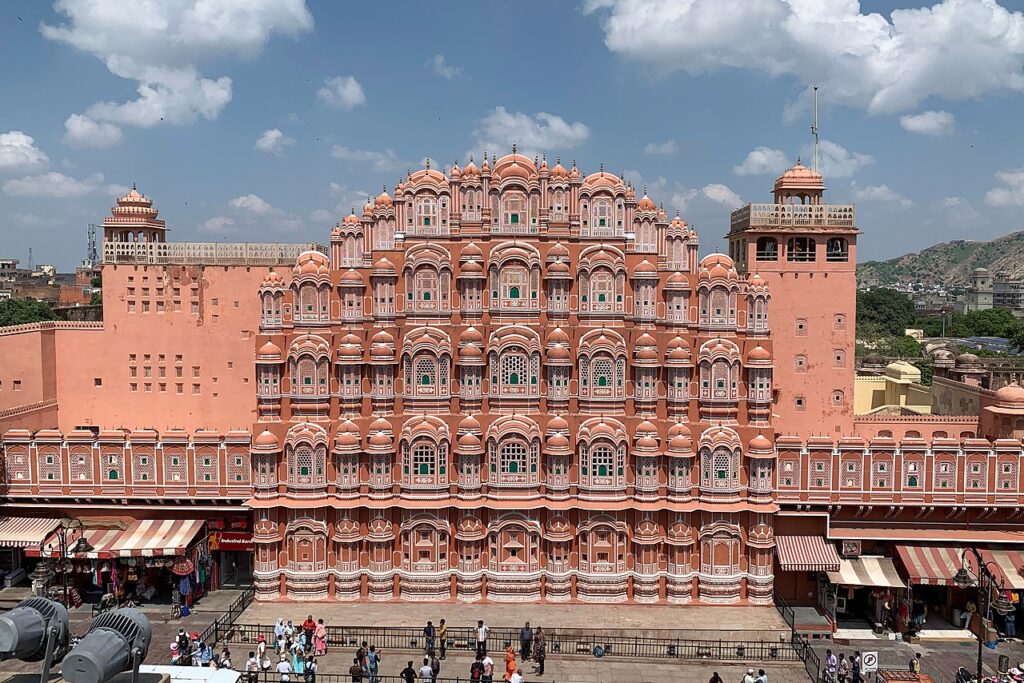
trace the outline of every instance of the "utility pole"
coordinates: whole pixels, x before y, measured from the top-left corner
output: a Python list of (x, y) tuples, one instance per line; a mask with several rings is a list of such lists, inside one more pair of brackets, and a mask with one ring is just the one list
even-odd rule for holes
[(818, 85), (813, 85), (813, 121), (811, 127), (811, 131), (814, 139), (813, 148), (813, 162), (812, 170), (819, 172), (818, 163), (819, 165), (819, 140), (818, 117)]

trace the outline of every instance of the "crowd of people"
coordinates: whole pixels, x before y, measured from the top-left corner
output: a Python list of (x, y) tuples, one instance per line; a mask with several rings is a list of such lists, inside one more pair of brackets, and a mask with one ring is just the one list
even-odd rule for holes
[[(297, 627), (291, 620), (277, 619), (270, 642), (263, 634), (256, 636), (256, 649), (250, 652), (243, 669), (246, 683), (257, 683), (261, 673), (275, 672), (281, 683), (315, 683), (319, 659), (328, 653), (328, 631), (323, 619), (314, 620), (310, 615)], [(523, 683), (525, 663), (533, 661), (533, 674), (543, 675), (547, 651), (547, 639), (541, 627), (533, 628), (527, 621), (518, 633), (518, 650), (509, 640), (504, 643), (504, 650), (497, 663), (489, 650), (490, 628), (480, 619), (471, 634), (475, 642), (475, 656), (468, 673), (470, 680), (485, 683), (500, 681), (507, 683)], [(422, 631), (424, 639), (422, 665), (416, 666), (416, 660), (409, 660), (399, 675), (405, 683), (436, 683), (452, 640), (444, 618), (436, 626), (429, 620)], [(215, 652), (213, 646), (202, 641), (199, 633), (179, 629), (178, 636), (171, 645), (171, 664), (178, 665), (234, 669), (229, 649), (225, 646), (219, 654)], [(377, 646), (363, 641), (355, 653), (348, 671), (353, 683), (379, 683), (383, 658)]]

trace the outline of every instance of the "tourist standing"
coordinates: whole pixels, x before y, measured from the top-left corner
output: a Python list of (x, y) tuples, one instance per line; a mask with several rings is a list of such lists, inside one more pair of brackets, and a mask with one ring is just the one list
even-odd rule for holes
[(483, 657), (487, 657), (487, 640), (489, 632), (489, 628), (485, 625), (483, 620), (479, 620), (476, 629), (477, 653)]
[(749, 667), (746, 673), (742, 679), (742, 683), (754, 683), (755, 679), (754, 674), (754, 669)]
[(432, 670), (432, 674), (431, 683), (436, 683), (441, 670), (441, 665), (433, 650), (431, 650), (430, 657), (430, 665)]
[(431, 621), (428, 621), (423, 630), (423, 634), (425, 638), (425, 653), (428, 654), (434, 649), (435, 639), (435, 629)]
[(915, 656), (916, 657), (911, 658), (909, 665), (909, 669), (911, 673), (917, 674), (921, 673), (921, 659), (922, 655), (919, 651)]
[(380, 654), (376, 650), (375, 644), (370, 646), (366, 656), (367, 668), (369, 679), (369, 683), (378, 683), (379, 680), (378, 675), (381, 658)]
[(523, 673), (520, 667), (512, 676), (509, 683), (524, 683)]
[(758, 669), (758, 675), (756, 679), (756, 683), (767, 683), (767, 675), (764, 669)]
[(861, 668), (859, 653), (855, 653), (855, 656), (851, 656), (851, 674), (853, 683), (862, 683)]
[(285, 625), (283, 617), (279, 617), (275, 623), (274, 632), (274, 642), (273, 647), (279, 652), (285, 640)]
[(485, 654), (482, 659), (483, 669), (482, 679), (483, 683), (493, 683), (494, 667), (494, 661), (490, 656)]
[(170, 664), (173, 666), (177, 666), (181, 664), (181, 657), (178, 644), (175, 642), (170, 645)]
[(279, 662), (277, 665), (276, 670), (279, 675), (280, 683), (289, 683), (292, 672), (292, 667), (285, 654), (282, 654)]
[(249, 683), (256, 683), (258, 679), (260, 670), (260, 663), (255, 651), (251, 651), (245, 666), (246, 678)]
[(710, 678), (708, 683), (725, 683), (721, 677), (716, 670)]
[(415, 683), (416, 676), (416, 672), (413, 666), (413, 661), (409, 660), (407, 663), (407, 667), (400, 672), (400, 676), (402, 677), (404, 683)]
[(521, 628), (519, 636), (520, 644), (520, 657), (523, 662), (530, 660), (531, 649), (534, 637), (533, 631), (530, 626), (529, 622), (525, 622), (525, 626)]
[(546, 655), (546, 638), (541, 627), (538, 626), (535, 633), (533, 650), (534, 661), (536, 662), (535, 673), (538, 675), (543, 675)]
[(844, 653), (840, 653), (838, 659), (838, 668), (837, 675), (839, 683), (846, 683), (850, 673), (850, 661), (845, 657)]
[(368, 673), (368, 651), (367, 642), (363, 641), (355, 656), (357, 661), (365, 673)]
[(349, 669), (349, 674), (350, 674), (352, 683), (361, 683), (364, 671), (361, 665), (358, 657), (354, 657), (353, 662)]
[(505, 666), (505, 672), (503, 680), (507, 682), (511, 680), (511, 676), (517, 670), (515, 652), (510, 642), (507, 647), (504, 660)]
[(470, 673), (470, 680), (474, 682), (474, 683), (482, 681), (483, 677), (484, 667), (481, 656), (477, 655), (474, 662), (471, 664)]
[(422, 666), (420, 669), (420, 683), (431, 683), (431, 679), (433, 675), (433, 672), (428, 658), (424, 657)]
[(837, 672), (838, 664), (836, 656), (832, 653), (831, 649), (826, 649), (825, 666), (826, 674), (828, 681), (834, 681)]
[(322, 618), (317, 620), (317, 623), (313, 633), (314, 651), (315, 656), (325, 656), (327, 649), (327, 629)]
[(444, 660), (446, 656), (447, 638), (447, 626), (444, 618), (441, 618), (439, 624), (438, 634), (440, 649), (440, 659)]
[(180, 655), (183, 655), (191, 651), (190, 640), (188, 635), (183, 628), (179, 628), (176, 641)]
[(312, 648), (313, 638), (316, 627), (316, 623), (313, 619), (311, 613), (302, 624), (303, 635), (305, 636), (305, 641), (303, 645), (304, 649), (307, 650)]
[(316, 674), (318, 666), (316, 659), (311, 654), (307, 658), (305, 665), (304, 677), (305, 683), (315, 683), (316, 679)]

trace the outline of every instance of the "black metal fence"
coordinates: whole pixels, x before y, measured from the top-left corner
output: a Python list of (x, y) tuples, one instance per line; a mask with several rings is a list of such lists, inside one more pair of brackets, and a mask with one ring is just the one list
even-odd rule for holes
[(253, 586), (249, 586), (232, 602), (227, 611), (215, 619), (213, 623), (202, 632), (200, 638), (202, 642), (214, 645), (218, 643), (230, 629), (234, 623), (249, 606), (253, 602), (255, 591)]
[[(808, 646), (795, 642), (705, 640), (617, 635), (613, 633), (572, 629), (553, 629), (544, 631), (549, 656), (583, 655), (592, 656), (598, 651), (607, 656), (638, 658), (728, 661), (792, 662), (805, 660)], [(424, 651), (428, 646), (422, 628), (350, 626), (327, 626), (328, 648), (357, 648), (364, 642), (386, 650)], [(275, 641), (274, 626), (265, 624), (223, 623), (216, 634), (224, 643), (255, 644), (258, 636), (263, 636), (270, 645)], [(449, 627), (446, 647), (452, 651), (474, 651), (477, 647), (474, 627)], [(509, 642), (518, 650), (518, 627), (489, 627), (488, 650), (501, 652)], [(435, 647), (439, 649), (440, 643), (435, 641)]]

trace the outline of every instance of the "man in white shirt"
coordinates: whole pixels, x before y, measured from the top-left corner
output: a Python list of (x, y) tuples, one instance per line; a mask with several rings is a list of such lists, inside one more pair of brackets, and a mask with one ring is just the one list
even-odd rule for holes
[(510, 677), (510, 683), (524, 683), (524, 680), (521, 667)]
[(433, 675), (433, 670), (431, 666), (428, 658), (423, 658), (423, 665), (420, 670), (421, 683), (431, 683)]
[(292, 672), (292, 668), (290, 662), (283, 655), (276, 667), (276, 671), (280, 674), (280, 683), (289, 683), (290, 679), (290, 675)]
[(489, 628), (484, 624), (483, 620), (478, 620), (476, 631), (477, 641), (477, 654), (481, 656), (486, 656), (487, 652), (487, 640), (489, 632)]
[(744, 676), (742, 680), (743, 683), (755, 683), (754, 668), (749, 668)]

